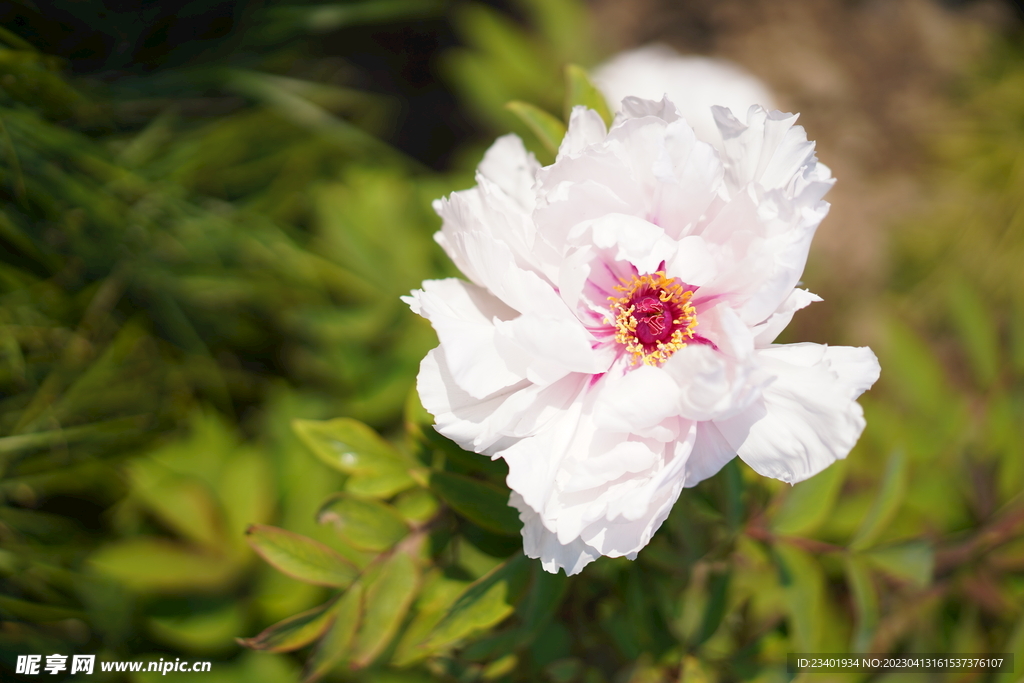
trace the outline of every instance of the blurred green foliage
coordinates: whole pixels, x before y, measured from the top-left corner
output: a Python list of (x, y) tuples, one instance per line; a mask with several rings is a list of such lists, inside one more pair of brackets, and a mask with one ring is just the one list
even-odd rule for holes
[[(0, 32), (0, 536), (0, 667), (24, 653), (95, 653), (102, 660), (173, 656), (215, 661), (210, 680), (283, 682), (300, 680), (620, 682), (786, 680), (786, 652), (1012, 652), (1024, 662), (1024, 275), (1024, 64), (1019, 46), (1000, 46), (961, 91), (957, 126), (936, 140), (935, 209), (893, 232), (889, 287), (869, 305), (878, 313), (871, 339), (830, 340), (872, 344), (882, 360), (883, 379), (863, 400), (869, 428), (849, 459), (792, 488), (757, 476), (738, 461), (681, 497), (668, 520), (635, 562), (602, 558), (573, 579), (548, 574), (522, 556), (517, 515), (508, 506), (504, 464), (461, 450), (436, 434), (410, 388), (433, 333), (397, 299), (426, 278), (455, 274), (429, 237), (437, 225), (428, 201), (469, 183), (474, 160), (449, 177), (428, 172), (379, 140), (392, 103), (325, 76), (326, 67), (293, 48), (310, 31), (446, 12), (466, 41), (438, 65), (473, 114), (496, 133), (517, 130), (541, 159), (551, 159), (571, 104), (601, 105), (582, 68), (599, 58), (578, 1), (521, 0), (525, 25), (481, 4), (368, 0), (330, 5), (269, 5), (239, 25), (241, 49), (98, 87), (94, 82), (70, 84), (58, 63), (8, 31)], [(983, 678), (1014, 683), (1019, 673)]]
[[(332, 536), (313, 521), (319, 503), (339, 482), (307, 456), (288, 425), (293, 418), (349, 414), (383, 427), (396, 422), (431, 338), (397, 298), (445, 267), (430, 237), (436, 222), (428, 202), (443, 190), (419, 166), (375, 137), (391, 103), (316, 76), (323, 69), (280, 41), (302, 35), (291, 23), (318, 8), (291, 6), (287, 19), (266, 14), (281, 31), (256, 60), (226, 57), (202, 67), (170, 68), (104, 89), (93, 82), (71, 85), (58, 63), (6, 29), (0, 36), (0, 243), (0, 332), (3, 435), (0, 439), (0, 619), (0, 667), (13, 670), (14, 657), (27, 652), (93, 652), (108, 660), (171, 651), (216, 658), (224, 680), (248, 680), (253, 666), (294, 678), (295, 663), (267, 664), (275, 655), (239, 658), (236, 637), (318, 603), (324, 591), (281, 576), (257, 562), (243, 535), (248, 525), (274, 521), (298, 532)], [(437, 14), (436, 3), (369, 3), (335, 23)], [(175, 89), (190, 78), (204, 82), (206, 93)]]

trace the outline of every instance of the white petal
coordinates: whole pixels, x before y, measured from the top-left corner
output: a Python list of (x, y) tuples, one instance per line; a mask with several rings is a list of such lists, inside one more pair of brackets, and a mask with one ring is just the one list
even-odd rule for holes
[(711, 145), (696, 140), (694, 134), (685, 121), (680, 120), (669, 124), (666, 129), (665, 147), (667, 152), (666, 160), (669, 168), (661, 172), (655, 192), (649, 219), (660, 226), (672, 237), (677, 238), (694, 233), (713, 211), (712, 205), (718, 198), (723, 178), (724, 169), (716, 151)]
[(512, 133), (498, 138), (487, 151), (478, 168), (477, 173), (495, 184), (527, 211), (532, 211), (535, 201), (535, 196), (532, 189), (535, 177), (541, 166), (532, 154), (526, 150), (521, 139)]
[[(630, 213), (633, 206), (639, 206), (643, 203), (629, 193), (640, 191), (634, 183), (626, 183), (628, 192), (624, 192), (621, 186), (615, 192), (595, 179), (586, 179), (578, 182), (562, 182), (552, 186), (543, 186), (544, 202), (534, 213), (534, 219), (543, 241), (559, 252), (564, 252), (568, 236), (578, 224), (612, 213), (623, 214)], [(606, 160), (607, 166), (613, 166), (615, 175), (624, 172), (617, 160)], [(626, 198), (619, 197), (621, 192)]]
[(655, 452), (643, 442), (637, 441), (622, 440), (612, 446), (605, 452), (592, 453), (584, 460), (567, 463), (563, 468), (564, 480), (559, 483), (559, 495), (570, 494), (597, 488), (610, 483), (627, 474), (639, 474), (656, 467), (661, 454)]
[[(540, 429), (536, 429), (532, 435), (518, 440), (503, 450), (499, 454), (507, 463), (509, 471), (506, 481), (510, 488), (520, 494), (529, 506), (536, 510), (543, 510), (555, 487), (557, 475), (565, 459), (575, 452), (587, 450), (590, 438), (580, 438), (583, 403), (577, 396), (576, 400), (566, 406)], [(562, 380), (568, 383), (572, 377)]]
[(759, 104), (768, 109), (773, 108), (771, 93), (763, 83), (737, 66), (724, 60), (698, 56), (683, 56), (665, 45), (650, 45), (620, 54), (593, 70), (593, 80), (606, 96), (613, 109), (617, 109), (623, 98), (629, 95), (655, 100), (667, 95), (677, 106), (682, 115), (697, 131), (703, 140), (713, 140), (719, 135), (709, 108), (714, 105), (721, 105), (739, 113), (746, 112), (750, 105)]
[(802, 273), (817, 223), (799, 220), (785, 229), (777, 230), (778, 234), (770, 235), (772, 221), (762, 217), (762, 209), (747, 192), (733, 199), (718, 214), (701, 234), (715, 263), (718, 272), (707, 281), (698, 293), (700, 297), (726, 297), (746, 324), (753, 326), (759, 324), (778, 309), (792, 292)]
[(795, 289), (776, 311), (763, 322), (753, 327), (753, 331), (755, 335), (755, 345), (760, 348), (772, 343), (791, 321), (795, 312), (813, 303), (823, 301), (820, 297), (804, 289)]
[(557, 318), (571, 317), (571, 313), (554, 289), (552, 285), (536, 272), (522, 268), (506, 243), (492, 238), (486, 234), (466, 232), (455, 235), (455, 242), (466, 259), (475, 266), (480, 280), (488, 291), (512, 309), (521, 313), (532, 313)]
[(775, 381), (763, 391), (761, 399), (739, 415), (725, 420), (716, 420), (716, 425), (726, 440), (742, 459), (760, 474), (793, 483), (809, 478), (836, 460), (845, 458), (858, 439), (865, 425), (862, 410), (855, 399), (878, 378), (879, 368), (875, 355), (868, 348), (834, 347), (812, 344), (794, 344), (769, 347), (756, 352), (759, 363), (765, 370), (775, 375)]
[(557, 536), (543, 526), (538, 515), (523, 499), (520, 495), (513, 491), (510, 498), (509, 504), (519, 510), (519, 516), (524, 525), (522, 531), (524, 542), (524, 552), (528, 557), (541, 560), (543, 569), (551, 573), (557, 573), (560, 568), (569, 576), (579, 573), (586, 565), (598, 558), (601, 554), (578, 538), (565, 545), (559, 542)]
[(532, 396), (527, 382), (507, 387), (481, 400), (472, 396), (457, 385), (447, 364), (443, 350), (439, 347), (430, 351), (421, 363), (417, 379), (417, 390), (425, 409), (435, 417), (437, 431), (466, 449), (483, 452), (499, 437), (504, 421), (494, 426), (493, 421), (495, 415), (500, 413), (504, 405), (520, 395)]
[[(538, 210), (535, 216), (538, 228), (548, 240), (557, 246), (574, 224), (587, 218), (594, 218), (611, 211), (641, 214), (645, 209), (646, 196), (640, 183), (634, 178), (625, 163), (605, 143), (589, 148), (577, 156), (566, 156), (538, 172)], [(545, 220), (545, 207), (561, 204), (561, 218)]]
[(569, 235), (569, 242), (593, 244), (597, 249), (607, 251), (610, 259), (630, 264), (642, 273), (652, 273), (659, 269), (661, 263), (675, 257), (676, 243), (668, 237), (660, 227), (643, 219), (623, 214), (607, 214), (599, 218), (578, 224)]
[(473, 284), (451, 279), (424, 281), (422, 290), (418, 290), (403, 298), (413, 310), (429, 320), (437, 333), (453, 379), (461, 388), (475, 398), (482, 398), (522, 380), (525, 376), (516, 374), (507, 366), (497, 349), (495, 341), (495, 321), (515, 316), (514, 312), (489, 293)]
[(685, 483), (686, 465), (696, 436), (696, 423), (691, 422), (676, 442), (664, 446), (662, 465), (652, 476), (636, 481), (638, 486), (628, 487), (626, 493), (609, 508), (606, 518), (595, 521), (582, 530), (580, 537), (589, 545), (595, 548), (605, 555), (634, 557), (637, 552), (649, 543), (654, 534), (667, 517)]
[(670, 375), (660, 368), (643, 365), (618, 377), (606, 376), (601, 382), (594, 410), (595, 420), (605, 429), (612, 432), (639, 433), (661, 423), (665, 419), (678, 413), (678, 400), (680, 388)]
[(437, 430), (466, 449), (489, 455), (502, 451), (522, 438), (537, 433), (564, 416), (566, 410), (580, 394), (586, 380), (582, 376), (569, 377), (544, 388), (525, 381), (501, 390), (481, 400), (473, 397), (459, 388), (451, 374), (444, 355), (439, 348), (430, 351), (421, 363), (417, 381), (417, 389), (424, 406), (435, 418)]
[(476, 174), (477, 187), (453, 193), (449, 198), (435, 201), (433, 207), (443, 221), (441, 230), (435, 234), (435, 239), (469, 279), (480, 286), (489, 287), (486, 264), (478, 263), (472, 254), (465, 253), (467, 235), (482, 236), (493, 242), (499, 242), (512, 254), (519, 268), (543, 273), (559, 259), (544, 240), (539, 238), (532, 214), (537, 201), (534, 185), (540, 166), (526, 151), (518, 137), (511, 135), (498, 139), (488, 151)]
[(698, 287), (706, 286), (717, 274), (717, 258), (703, 237), (695, 235), (689, 235), (679, 240), (676, 255), (667, 263), (666, 272), (669, 277), (676, 277), (685, 283)]
[(597, 350), (595, 341), (578, 320), (572, 317), (557, 318), (527, 314), (510, 321), (499, 321), (495, 323), (497, 333), (494, 339), (498, 352), (512, 372), (522, 376), (539, 385), (546, 386), (570, 373), (600, 374), (606, 371), (615, 357), (611, 354)]
[(697, 423), (696, 439), (687, 466), (685, 486), (692, 487), (716, 474), (731, 460), (736, 456), (736, 452), (723, 437), (715, 423), (711, 421)]
[(616, 119), (613, 128), (623, 122), (633, 119), (652, 117), (667, 122), (672, 122), (680, 118), (676, 105), (666, 97), (648, 99), (632, 96), (622, 98), (620, 109), (621, 113)]
[(565, 157), (578, 155), (589, 146), (602, 142), (607, 134), (607, 130), (603, 120), (597, 112), (582, 106), (575, 106), (572, 110), (567, 131), (559, 147), (556, 162)]

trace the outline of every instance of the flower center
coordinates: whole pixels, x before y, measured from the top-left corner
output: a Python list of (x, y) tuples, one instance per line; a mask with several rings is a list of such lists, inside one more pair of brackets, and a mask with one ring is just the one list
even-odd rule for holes
[(666, 277), (664, 271), (658, 271), (652, 274), (632, 276), (629, 280), (622, 278), (616, 290), (623, 293), (623, 297), (609, 297), (613, 319), (608, 322), (615, 326), (615, 340), (626, 347), (634, 364), (641, 362), (654, 366), (662, 364), (676, 351), (686, 346), (686, 340), (693, 338), (693, 328), (697, 325), (696, 312), (690, 301), (694, 291), (686, 290), (679, 279)]

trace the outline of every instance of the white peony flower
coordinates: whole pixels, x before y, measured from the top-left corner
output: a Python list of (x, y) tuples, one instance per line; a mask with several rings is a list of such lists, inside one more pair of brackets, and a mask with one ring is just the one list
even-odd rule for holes
[(417, 385), (424, 407), (436, 417), (436, 429), (465, 448), (508, 462), (512, 504), (521, 512), (525, 553), (542, 560), (545, 570), (573, 574), (601, 555), (635, 558), (667, 516), (682, 489), (712, 476), (737, 454), (758, 473), (792, 483), (806, 479), (848, 454), (865, 426), (856, 398), (876, 381), (880, 369), (871, 349), (771, 343), (797, 310), (820, 298), (797, 286), (814, 232), (830, 206), (821, 199), (834, 182), (793, 115), (751, 106), (744, 124), (725, 108), (713, 109), (720, 134), (716, 146), (700, 140), (667, 97), (658, 102), (627, 97), (610, 131), (595, 112), (577, 106), (553, 166), (541, 167), (514, 134), (497, 139), (478, 167), (477, 186), (434, 203), (444, 225), (435, 237), (468, 279), (430, 280), (404, 300), (435, 327), (441, 343), (422, 362)]
[(594, 70), (593, 81), (610, 103), (617, 106), (627, 95), (656, 100), (666, 96), (676, 104), (680, 114), (694, 129), (698, 138), (709, 142), (718, 138), (718, 130), (710, 108), (717, 104), (738, 113), (746, 112), (750, 106), (756, 104), (770, 110), (775, 108), (775, 101), (769, 89), (763, 82), (734, 63), (722, 59), (703, 56), (683, 56), (667, 45), (655, 44), (620, 53)]

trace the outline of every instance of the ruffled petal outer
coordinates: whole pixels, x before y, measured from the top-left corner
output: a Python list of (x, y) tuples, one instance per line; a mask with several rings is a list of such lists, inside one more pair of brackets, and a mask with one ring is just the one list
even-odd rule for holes
[(503, 388), (518, 382), (526, 378), (511, 371), (500, 355), (495, 340), (496, 333), (495, 322), (515, 316), (514, 311), (483, 289), (456, 279), (424, 281), (424, 289), (413, 292), (411, 296), (403, 298), (417, 313), (430, 320), (441, 341), (441, 348), (447, 360), (453, 381), (475, 399), (481, 399)]
[[(435, 238), (471, 282), (432, 280), (404, 300), (435, 327), (441, 344), (422, 361), (417, 386), (424, 407), (435, 417), (437, 430), (466, 449), (507, 461), (511, 505), (520, 511), (526, 555), (540, 559), (545, 570), (574, 574), (601, 555), (634, 558), (667, 517), (681, 490), (714, 475), (737, 454), (757, 472), (789, 482), (801, 481), (848, 454), (865, 426), (856, 398), (878, 378), (878, 363), (869, 349), (799, 344), (775, 347), (772, 342), (798, 310), (820, 299), (798, 286), (813, 234), (830, 207), (821, 199), (834, 182), (793, 115), (751, 107), (743, 113), (713, 107), (716, 135), (695, 132), (668, 97), (657, 101), (626, 97), (610, 130), (594, 111), (575, 107), (554, 165), (541, 168), (515, 135), (497, 139), (479, 166), (475, 186), (434, 204), (444, 224)], [(652, 296), (636, 284), (669, 282), (680, 289), (660, 289), (661, 302), (688, 302), (688, 336), (660, 358), (634, 356), (625, 346), (639, 323), (623, 317), (622, 296)], [(656, 299), (629, 300), (650, 315)]]
[(762, 393), (761, 399), (735, 417), (712, 421), (725, 440), (746, 463), (757, 472), (792, 484), (813, 476), (838, 459), (845, 458), (856, 442), (865, 426), (863, 412), (856, 399), (877, 380), (880, 370), (876, 357), (869, 348), (837, 347), (804, 343), (773, 346), (757, 351), (760, 366), (775, 375), (775, 379)]
[(556, 535), (546, 529), (535, 511), (525, 504), (521, 496), (513, 490), (508, 504), (520, 511), (520, 519), (523, 523), (524, 552), (528, 557), (541, 560), (543, 569), (551, 573), (557, 573), (561, 568), (569, 576), (579, 573), (586, 565), (600, 557), (601, 553), (578, 538), (566, 545), (560, 543)]

